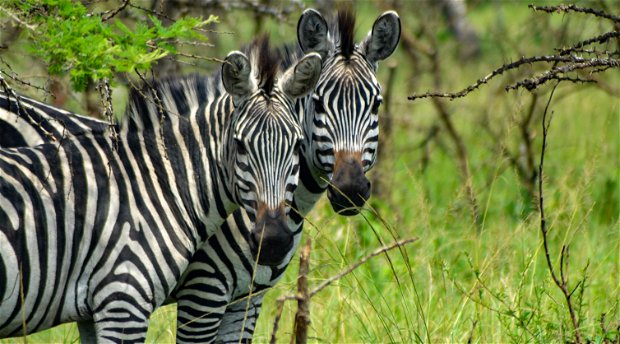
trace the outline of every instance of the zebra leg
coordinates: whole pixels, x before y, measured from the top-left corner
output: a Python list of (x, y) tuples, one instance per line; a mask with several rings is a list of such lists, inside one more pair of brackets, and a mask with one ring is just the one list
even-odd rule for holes
[(96, 334), (95, 325), (93, 321), (78, 321), (77, 324), (80, 336), (80, 342), (83, 343), (96, 343), (97, 339), (96, 338)]
[(225, 311), (226, 310), (227, 301), (220, 302), (216, 305), (206, 308), (198, 306), (197, 302), (181, 298), (177, 304), (177, 335), (176, 339), (177, 343), (213, 343), (218, 333), (218, 329)]
[(105, 310), (95, 312), (94, 317), (94, 327), (96, 339), (96, 343), (121, 343), (125, 344), (132, 343), (145, 343), (148, 326), (148, 318), (152, 311), (141, 309), (137, 306), (118, 305), (116, 302), (112, 302)]
[(251, 343), (256, 324), (262, 304), (264, 293), (262, 293), (249, 299), (240, 299), (231, 304), (227, 307), (221, 322), (216, 343)]

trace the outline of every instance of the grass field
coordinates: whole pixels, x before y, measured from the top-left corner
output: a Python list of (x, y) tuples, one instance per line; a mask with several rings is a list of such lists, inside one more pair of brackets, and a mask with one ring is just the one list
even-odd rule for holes
[[(404, 52), (399, 51), (389, 59), (397, 64), (397, 75), (392, 97), (393, 133), (382, 159), (372, 173), (380, 173), (382, 192), (359, 217), (350, 218), (336, 217), (325, 199), (309, 214), (304, 235), (312, 239), (309, 281), (312, 288), (381, 246), (402, 238), (418, 237), (419, 241), (375, 258), (316, 295), (311, 301), (310, 342), (376, 342), (563, 342), (575, 339), (564, 298), (551, 279), (542, 244), (539, 212), (500, 146), (519, 152), (520, 123), (532, 100), (533, 95), (524, 90), (505, 92), (503, 87), (537, 70), (533, 66), (497, 79), (464, 98), (445, 102), (467, 149), (473, 184), (483, 221), (477, 226), (472, 220), (470, 207), (451, 141), (441, 131), (424, 150), (419, 146), (438, 117), (431, 100), (407, 101), (406, 96), (434, 89), (430, 74), (413, 75), (414, 67)], [(620, 323), (620, 233), (619, 229), (620, 105), (618, 94), (612, 95), (595, 86), (561, 83), (549, 108), (553, 112), (543, 178), (551, 260), (559, 266), (561, 245), (570, 245), (569, 268), (571, 287), (578, 286), (573, 296), (581, 333), (588, 341), (603, 342), (601, 317), (604, 313), (608, 337), (618, 338)], [(401, 14), (403, 29), (415, 34), (425, 20), (434, 20), (442, 61), (443, 91), (457, 91), (506, 62), (524, 56), (553, 54), (553, 48), (611, 30), (608, 24), (582, 15), (571, 16), (534, 14), (523, 2), (482, 3), (471, 8), (468, 17), (481, 37), (481, 54), (477, 59), (463, 63), (455, 52), (458, 47), (437, 15), (417, 12), (418, 2), (406, 2)], [(254, 339), (259, 343), (270, 341), (278, 296), (295, 293), (298, 263), (296, 258), (279, 285), (267, 294)], [(158, 310), (151, 319), (148, 342), (174, 342), (175, 308), (169, 305)], [(75, 342), (79, 338), (75, 325), (69, 324), (27, 337), (28, 342)], [(540, 116), (549, 96), (550, 86), (539, 89), (535, 121), (531, 127), (536, 167), (541, 153)], [(368, 30), (381, 11), (375, 3), (365, 2), (358, 6), (359, 37)], [(277, 342), (288, 342), (292, 332), (296, 303), (285, 303)], [(298, 17), (293, 15), (288, 26), (269, 21), (264, 24), (276, 41), (290, 40)], [(220, 30), (236, 31), (245, 39), (252, 36), (250, 24), (236, 28), (224, 19)], [(620, 75), (617, 69), (605, 72), (603, 79), (618, 91)], [(238, 46), (238, 39), (221, 36), (218, 51), (226, 51)], [(563, 39), (552, 36), (570, 19), (572, 23)], [(501, 133), (501, 143), (485, 132), (484, 124)], [(386, 81), (388, 68), (380, 67), (379, 77)], [(21, 342), (22, 338), (0, 341), (4, 343)]]

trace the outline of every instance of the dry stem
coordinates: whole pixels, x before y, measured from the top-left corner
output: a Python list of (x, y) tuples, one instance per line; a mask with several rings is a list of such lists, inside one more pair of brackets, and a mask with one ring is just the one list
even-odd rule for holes
[[(365, 263), (372, 258), (377, 256), (390, 250), (417, 241), (417, 237), (401, 240), (380, 248), (358, 261), (339, 273), (324, 281), (312, 290), (308, 291), (307, 286), (307, 272), (308, 267), (301, 264), (308, 264), (310, 247), (309, 240), (302, 250), (300, 264), (300, 276), (298, 281), (298, 294), (294, 295), (283, 295), (276, 300), (277, 304), (276, 316), (274, 320), (273, 331), (269, 342), (273, 344), (277, 342), (277, 333), (285, 301), (290, 300), (298, 300), (298, 304), (303, 297), (304, 307), (308, 306), (311, 298), (326, 287), (355, 270), (357, 268)], [(309, 322), (309, 310), (306, 308), (308, 319), (301, 319), (303, 322), (307, 320), (306, 329)], [(299, 291), (302, 283), (301, 289), (305, 290), (302, 294)], [(297, 320), (298, 310), (296, 317), (296, 327), (297, 325)], [(296, 331), (296, 335), (300, 334)]]
[(575, 333), (575, 340), (578, 344), (583, 343), (583, 339), (579, 329), (578, 321), (572, 304), (571, 297), (574, 291), (569, 291), (568, 260), (568, 247), (563, 245), (560, 258), (560, 276), (559, 279), (551, 261), (549, 250), (547, 222), (544, 207), (543, 178), (543, 172), (545, 153), (548, 141), (548, 133), (551, 122), (551, 116), (547, 117), (549, 107), (555, 91), (559, 82), (554, 87), (550, 95), (543, 113), (542, 122), (542, 130), (543, 132), (541, 153), (539, 167), (539, 177), (538, 181), (540, 220), (540, 227), (542, 235), (546, 261), (552, 278), (554, 282), (561, 291), (566, 301), (572, 323)]

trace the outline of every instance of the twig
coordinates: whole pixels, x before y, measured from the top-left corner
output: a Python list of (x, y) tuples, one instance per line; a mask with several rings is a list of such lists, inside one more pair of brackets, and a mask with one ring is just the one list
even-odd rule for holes
[(613, 15), (600, 10), (596, 10), (591, 8), (585, 8), (579, 7), (573, 4), (565, 5), (564, 4), (556, 6), (536, 6), (531, 4), (527, 6), (535, 11), (541, 11), (549, 13), (572, 12), (576, 12), (590, 14), (607, 19), (611, 20), (617, 23), (620, 22), (620, 16)]
[(118, 8), (114, 9), (116, 10), (106, 11), (100, 14), (103, 22), (108, 21), (126, 8), (130, 1), (131, 0), (124, 0), (122, 4)]
[[(524, 57), (516, 61), (502, 65), (501, 67), (497, 68), (484, 77), (477, 80), (476, 82), (457, 92), (444, 93), (440, 92), (428, 92), (421, 94), (415, 94), (408, 97), (408, 100), (414, 100), (424, 98), (447, 98), (454, 99), (464, 97), (484, 84), (488, 83), (492, 79), (497, 76), (501, 75), (510, 70), (518, 68), (523, 65), (527, 65), (539, 62), (558, 62), (582, 64), (579, 68), (605, 66), (616, 67), (620, 66), (620, 60), (614, 59), (584, 58), (571, 55), (569, 56), (548, 55), (544, 56), (540, 56)], [(573, 68), (573, 70), (578, 68)]]
[(559, 74), (563, 74), (577, 70), (596, 67), (601, 67), (604, 69), (595, 69), (591, 72), (601, 72), (609, 68), (620, 67), (620, 60), (612, 59), (605, 59), (593, 58), (586, 62), (572, 63), (557, 67), (553, 67), (552, 69), (534, 77), (525, 79), (514, 84), (505, 87), (506, 90), (517, 89), (521, 87), (525, 88), (530, 91), (551, 80), (556, 80), (560, 81), (567, 80), (574, 82), (593, 82), (586, 79), (578, 79), (558, 76)]
[(614, 37), (620, 37), (620, 31), (612, 31), (589, 39), (587, 39), (579, 42), (568, 48), (560, 49), (559, 52), (560, 55), (566, 55), (573, 51), (574, 51), (588, 45), (595, 43), (603, 43)]
[[(395, 248), (400, 247), (418, 240), (418, 237), (401, 240), (380, 248), (363, 258), (339, 273), (324, 281), (312, 290), (308, 292), (307, 297), (308, 300), (332, 283), (336, 281), (350, 273), (360, 266), (362, 265), (372, 258)], [(276, 316), (274, 320), (273, 332), (270, 341), (272, 344), (277, 342), (276, 336), (285, 300), (298, 300), (298, 295), (289, 295), (280, 296), (276, 301), (278, 306), (277, 307)]]
[(274, 322), (272, 334), (270, 340), (270, 344), (276, 344), (277, 342), (276, 336), (278, 329), (284, 305), (286, 298), (278, 298), (277, 300), (276, 315), (274, 319)]
[[(433, 98), (433, 104), (437, 111), (440, 120), (447, 131), (449, 137), (452, 141), (456, 149), (456, 161), (461, 174), (471, 209), (473, 222), (480, 228), (481, 220), (479, 213), (479, 209), (473, 185), (473, 179), (470, 171), (468, 157), (467, 149), (463, 140), (455, 126), (445, 103), (442, 99), (437, 98)], [(434, 86), (438, 89), (441, 87), (442, 77), (439, 53), (437, 41), (433, 35), (429, 35), (431, 45), (434, 49), (433, 53), (430, 57)]]
[(538, 181), (540, 222), (540, 227), (543, 238), (543, 242), (546, 260), (553, 281), (562, 292), (566, 301), (572, 323), (575, 333), (575, 341), (579, 344), (584, 342), (580, 332), (576, 315), (571, 300), (572, 292), (569, 292), (568, 283), (568, 275), (565, 271), (568, 262), (564, 260), (568, 255), (568, 248), (563, 245), (560, 260), (560, 275), (561, 281), (558, 277), (552, 264), (549, 252), (548, 233), (546, 218), (544, 208), (543, 179), (543, 173), (545, 153), (548, 141), (548, 133), (551, 122), (551, 117), (547, 117), (549, 107), (555, 91), (559, 83), (558, 81), (552, 90), (544, 110), (542, 120), (542, 129), (543, 133), (542, 142), (541, 154), (539, 166), (539, 177)]
[(116, 130), (114, 116), (112, 100), (112, 92), (109, 84), (109, 80), (106, 78), (98, 82), (96, 89), (100, 92), (99, 93), (103, 110), (103, 117), (107, 119), (108, 123), (108, 129), (110, 132), (110, 137), (116, 148), (118, 148), (118, 140), (119, 136)]
[(472, 324), (472, 328), (470, 334), (468, 338), (467, 343), (468, 344), (472, 343), (474, 333), (476, 326), (478, 322), (477, 318), (476, 320), (474, 320)]
[(419, 238), (415, 237), (395, 242), (387, 246), (382, 247), (371, 253), (338, 274), (324, 281), (316, 287), (310, 291), (310, 297), (312, 297), (329, 285), (350, 273), (357, 268), (365, 263), (370, 259), (385, 252), (398, 247), (417, 241)]
[(7, 110), (11, 111), (10, 107), (11, 101), (10, 103), (11, 97), (15, 100), (15, 104), (16, 108), (14, 112), (18, 117), (28, 121), (28, 123), (36, 127), (52, 142), (56, 142), (57, 138), (32, 117), (28, 112), (23, 110), (21, 104), (21, 98), (10, 86), (2, 76), (3, 73), (0, 69), (0, 87), (7, 96), (8, 106)]

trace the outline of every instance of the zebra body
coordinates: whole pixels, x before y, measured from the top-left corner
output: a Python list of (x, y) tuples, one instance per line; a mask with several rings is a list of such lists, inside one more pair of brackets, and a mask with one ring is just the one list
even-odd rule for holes
[[(117, 127), (120, 137), (117, 141), (97, 130), (86, 130), (70, 137), (40, 146), (0, 149), (0, 301), (0, 337), (17, 336), (41, 330), (67, 321), (78, 321), (82, 339), (103, 342), (144, 342), (150, 313), (165, 301), (196, 251), (234, 209), (242, 206), (256, 223), (268, 223), (248, 236), (259, 234), (266, 249), (273, 243), (279, 244), (278, 221), (285, 216), (285, 203), (289, 202), (297, 182), (298, 154), (295, 148), (302, 136), (298, 114), (294, 113), (294, 100), (312, 90), (320, 72), (320, 56), (308, 54), (274, 83), (276, 71), (262, 75), (258, 67), (278, 63), (261, 52), (266, 49), (258, 47), (250, 53), (251, 60), (238, 51), (228, 55), (220, 76), (207, 79), (191, 78), (161, 84), (143, 90), (151, 99), (134, 94), (128, 109), (129, 116)], [(15, 99), (7, 98), (15, 107), (24, 105)]]
[(378, 110), (381, 100), (381, 89), (376, 77), (376, 64), (390, 55), (396, 47), (400, 34), (400, 20), (394, 11), (385, 12), (376, 21), (370, 34), (358, 45), (353, 45), (352, 36), (354, 24), (352, 13), (341, 11), (336, 22), (329, 26), (318, 11), (308, 10), (302, 14), (298, 26), (298, 36), (302, 50), (320, 52), (323, 58), (321, 75), (313, 94), (299, 100), (297, 104), (305, 114), (304, 139), (301, 149), (300, 178), (294, 197), (289, 222), (295, 243), (281, 264), (274, 266), (256, 264), (242, 235), (252, 223), (242, 210), (235, 211), (217, 233), (211, 237), (192, 260), (183, 280), (173, 294), (177, 300), (177, 342), (251, 342), (265, 292), (280, 280), (300, 241), (304, 218), (327, 189), (334, 209), (344, 215), (356, 214), (367, 198), (365, 173), (374, 165), (378, 140)]
[[(364, 198), (353, 199), (364, 192), (364, 187), (349, 187), (346, 182), (368, 182), (362, 175), (374, 165), (378, 136), (378, 121), (377, 112), (380, 101), (380, 87), (375, 75), (377, 62), (386, 58), (395, 50), (400, 33), (400, 24), (397, 14), (392, 11), (385, 12), (376, 20), (371, 33), (358, 45), (352, 45), (353, 22), (343, 14), (336, 23), (329, 24), (317, 11), (307, 10), (300, 19), (298, 26), (298, 38), (303, 51), (317, 51), (323, 56), (323, 64), (320, 79), (313, 95), (298, 100), (294, 107), (304, 115), (304, 140), (301, 147), (300, 176), (292, 206), (296, 210), (289, 213), (289, 225), (294, 235), (294, 243), (280, 264), (275, 266), (257, 265), (250, 247), (250, 240), (246, 233), (253, 223), (244, 210), (235, 211), (220, 228), (196, 253), (170, 301), (179, 300), (177, 341), (209, 342), (217, 338), (218, 342), (234, 342), (251, 339), (262, 302), (263, 292), (275, 284), (281, 277), (300, 241), (304, 217), (330, 186), (327, 181), (338, 177), (340, 185), (330, 185), (334, 189), (329, 195), (335, 210), (340, 210), (346, 215), (356, 214), (354, 207), (363, 205)], [(342, 201), (340, 190), (350, 190), (346, 198), (354, 201), (353, 205)], [(302, 52), (289, 50), (286, 54), (292, 61)], [(347, 41), (347, 47), (340, 46), (342, 40)], [(359, 104), (355, 99), (364, 99)]]

